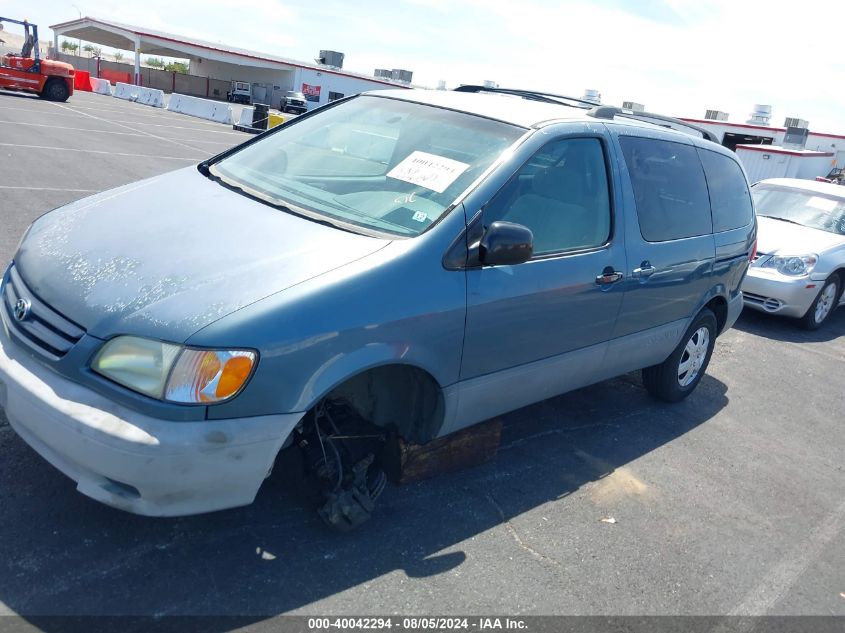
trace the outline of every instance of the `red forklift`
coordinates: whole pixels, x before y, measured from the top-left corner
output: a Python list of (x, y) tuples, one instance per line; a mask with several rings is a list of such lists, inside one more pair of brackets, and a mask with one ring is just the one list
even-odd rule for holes
[(20, 25), (24, 28), (24, 43), (20, 54), (8, 53), (0, 57), (0, 88), (4, 89), (32, 92), (47, 100), (64, 102), (73, 94), (74, 78), (74, 68), (69, 64), (57, 61), (40, 59), (37, 26), (29, 23), (27, 20), (21, 21), (0, 17), (0, 31), (2, 31), (4, 22)]

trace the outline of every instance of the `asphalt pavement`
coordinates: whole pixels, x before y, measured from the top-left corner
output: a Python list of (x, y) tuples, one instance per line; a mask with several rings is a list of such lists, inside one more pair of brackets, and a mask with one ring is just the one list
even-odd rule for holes
[[(504, 417), (504, 438), (497, 458), (486, 465), (403, 487), (388, 487), (370, 524), (345, 536), (328, 531), (277, 470), (250, 507), (179, 519), (153, 519), (130, 515), (92, 501), (16, 436), (0, 411), (0, 615), (236, 615), (258, 624), (278, 614), (416, 614), (845, 615), (845, 307), (819, 333), (802, 332), (789, 321), (745, 311), (734, 329), (719, 338), (708, 373), (693, 396), (676, 406), (655, 402), (643, 391), (638, 373), (628, 375), (516, 411)], [(99, 95), (77, 93), (65, 105), (0, 91), (0, 260), (8, 262), (25, 227), (43, 212), (92, 193), (186, 166), (249, 138), (225, 126)]]

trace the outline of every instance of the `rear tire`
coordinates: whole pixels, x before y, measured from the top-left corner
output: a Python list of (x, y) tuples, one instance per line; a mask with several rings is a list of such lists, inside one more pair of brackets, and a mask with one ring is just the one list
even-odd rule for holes
[(830, 315), (836, 308), (840, 299), (841, 287), (841, 281), (837, 274), (833, 274), (828, 278), (815, 299), (804, 316), (800, 318), (799, 322), (802, 327), (808, 330), (817, 330), (826, 322)]
[(645, 388), (653, 397), (668, 402), (679, 402), (692, 393), (705, 373), (714, 349), (717, 332), (717, 322), (714, 313), (706, 307), (696, 317), (671, 355), (662, 363), (642, 370), (642, 378)]
[(63, 102), (67, 101), (70, 95), (70, 92), (66, 83), (64, 80), (57, 78), (52, 78), (47, 80), (43, 89), (39, 96), (50, 101)]

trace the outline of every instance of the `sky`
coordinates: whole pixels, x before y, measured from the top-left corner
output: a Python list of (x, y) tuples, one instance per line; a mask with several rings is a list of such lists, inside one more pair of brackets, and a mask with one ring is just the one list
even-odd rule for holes
[(321, 48), (345, 52), (345, 69), (371, 74), (375, 68), (402, 68), (414, 71), (414, 84), (433, 87), (442, 79), (448, 87), (491, 80), (502, 86), (545, 90), (580, 97), (587, 88), (600, 91), (603, 103), (619, 105), (624, 101), (643, 103), (650, 112), (703, 119), (707, 108), (729, 112), (731, 122), (746, 122), (755, 103), (773, 106), (772, 125), (781, 126), (787, 116), (807, 119), (813, 131), (845, 134), (845, 20), (831, 1), (735, 0), (361, 0), (354, 2), (331, 0), (79, 0), (74, 3), (59, 0), (4, 0), (2, 12), (9, 17), (26, 18), (42, 27), (42, 40), (53, 37), (46, 27), (84, 14), (306, 61), (314, 60)]

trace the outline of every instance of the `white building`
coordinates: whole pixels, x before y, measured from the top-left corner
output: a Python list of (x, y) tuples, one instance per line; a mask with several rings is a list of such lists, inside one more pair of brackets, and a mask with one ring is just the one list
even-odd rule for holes
[(59, 37), (86, 41), (102, 46), (134, 52), (134, 64), (123, 65), (135, 82), (149, 85), (152, 75), (141, 67), (141, 56), (161, 56), (189, 60), (189, 74), (185, 77), (173, 76), (172, 84), (152, 86), (180, 93), (179, 85), (191, 86), (190, 93), (214, 98), (226, 97), (220, 92), (232, 81), (244, 81), (252, 84), (253, 100), (277, 107), (286, 91), (302, 91), (307, 96), (309, 108), (317, 107), (339, 98), (368, 90), (389, 88), (410, 88), (409, 83), (344, 70), (338, 67), (299, 61), (183, 36), (91, 17), (82, 18), (50, 26), (54, 34), (54, 50), (59, 51)]
[[(683, 118), (683, 120), (706, 129), (714, 134), (722, 145), (736, 151), (749, 173), (749, 177), (754, 181), (751, 171), (770, 174), (777, 164), (787, 171), (778, 177), (812, 178), (816, 176), (825, 176), (834, 168), (845, 169), (845, 136), (808, 130), (807, 142), (803, 148), (782, 148), (788, 128), (744, 123), (734, 123), (723, 120)], [(803, 175), (786, 175), (798, 172)], [(770, 161), (764, 165), (761, 161)]]

